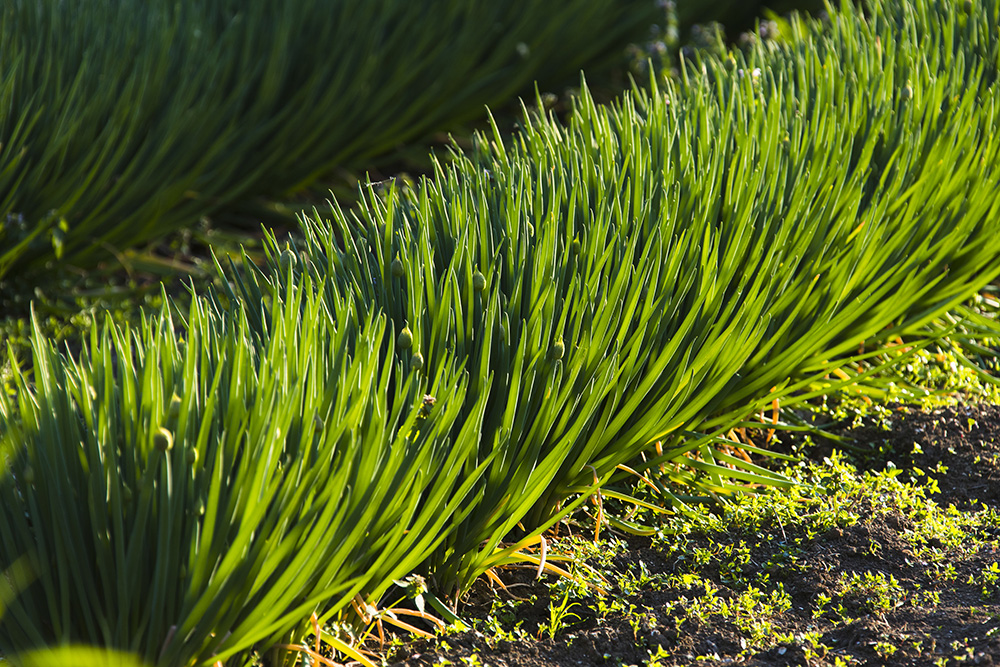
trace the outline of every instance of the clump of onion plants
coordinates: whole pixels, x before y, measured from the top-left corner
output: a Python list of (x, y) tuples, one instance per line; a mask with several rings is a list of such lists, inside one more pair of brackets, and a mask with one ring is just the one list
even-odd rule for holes
[(716, 438), (776, 398), (800, 399), (837, 367), (864, 359), (854, 354), (861, 343), (876, 349), (954, 309), (1000, 273), (1000, 203), (991, 196), (1000, 179), (1000, 140), (996, 137), (997, 3), (903, 2), (888, 0), (860, 10), (848, 2), (824, 24), (796, 18), (787, 43), (687, 64), (681, 83), (634, 91), (612, 107), (596, 105), (585, 90), (568, 124), (537, 116), (514, 138), (482, 136), (475, 153), (458, 156), (413, 190), (369, 196), (356, 214), (338, 209), (306, 220), (308, 271), (324, 284), (329, 304), (350, 298), (361, 312), (385, 314), (408, 337), (399, 359), (430, 373), (453, 355), (464, 360), (470, 377), (464, 415), (485, 399), (479, 457), (490, 462), (477, 490), (475, 507), (457, 525), (427, 567), (459, 587), (504, 558), (567, 510), (571, 499), (630, 475), (621, 465), (653, 472), (668, 497), (708, 497), (786, 481), (725, 451)]
[[(50, 645), (87, 644), (132, 652), (149, 665), (189, 665), (249, 659), (252, 650), (294, 640), (304, 631), (312, 614), (329, 620), (358, 596), (374, 600), (427, 557), (479, 473), (474, 421), (453, 430), (467, 382), (454, 366), (390, 380), (396, 366), (387, 318), (358, 312), (347, 302), (329, 318), (307, 279), (271, 296), (263, 339), (236, 306), (226, 311), (213, 299), (196, 298), (185, 318), (176, 322), (166, 308), (132, 332), (107, 322), (76, 359), (59, 353), (35, 331), (32, 378), (16, 373), (14, 395), (0, 394), (0, 440), (8, 463), (0, 478), (0, 650), (7, 657)], [(426, 395), (452, 399), (428, 403)]]

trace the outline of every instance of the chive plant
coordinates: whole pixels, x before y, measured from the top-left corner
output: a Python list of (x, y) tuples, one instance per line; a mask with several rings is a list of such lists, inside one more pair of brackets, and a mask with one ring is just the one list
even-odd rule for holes
[[(420, 564), (476, 478), (476, 424), (470, 419), (457, 430), (451, 428), (464, 402), (465, 380), (455, 367), (387, 388), (392, 363), (381, 356), (386, 318), (365, 314), (355, 327), (336, 323), (355, 321), (347, 303), (329, 319), (307, 280), (272, 298), (265, 341), (238, 312), (226, 313), (213, 300), (195, 300), (179, 334), (168, 311), (147, 319), (138, 331), (123, 331), (109, 321), (76, 360), (67, 358), (36, 336), (33, 384), (18, 374), (15, 397), (0, 396), (0, 436), (13, 446), (8, 470), (0, 482), (0, 571), (18, 576), (0, 581), (4, 603), (0, 650), (6, 657), (46, 645), (92, 644), (133, 652), (146, 663), (177, 666), (248, 658), (253, 647), (281, 642), (315, 612), (335, 613), (359, 593), (380, 592)], [(431, 406), (424, 396), (454, 397)]]
[(317, 214), (305, 222), (310, 266), (333, 304), (350, 297), (360, 312), (383, 313), (408, 337), (399, 361), (428, 374), (453, 354), (467, 360), (469, 409), (488, 396), (479, 455), (494, 459), (479, 484), (477, 509), (460, 521), (428, 568), (460, 589), (507, 552), (497, 550), (501, 541), (543, 529), (567, 509), (567, 499), (626, 474), (621, 469), (660, 442), (664, 453), (651, 461), (673, 469), (664, 481), (707, 496), (755, 484), (780, 485), (784, 481), (719, 449), (712, 440), (778, 396), (792, 402), (837, 367), (857, 360), (848, 354), (862, 343), (877, 348), (959, 306), (1000, 272), (999, 203), (991, 195), (998, 180), (996, 2), (971, 7), (927, 0), (877, 3), (865, 13), (846, 3), (828, 24), (793, 21), (794, 38), (785, 47), (759, 46), (749, 54), (689, 63), (679, 84), (626, 95), (615, 107), (598, 106), (584, 93), (568, 126), (542, 116), (506, 145), (499, 133), (481, 139), (476, 154), (459, 156), (415, 190), (368, 196), (357, 213), (333, 207), (327, 221)]
[(606, 62), (660, 13), (653, 0), (567, 0), (557, 3), (523, 0), (500, 3), (477, 0), (430, 0), (426, 2), (327, 0), (222, 2), (9, 0), (0, 7), (0, 212), (0, 280), (23, 280), (23, 269), (39, 269), (56, 258), (83, 265), (186, 225), (243, 197), (284, 193), (310, 183), (335, 166), (357, 167), (403, 142), (483, 113), (483, 105), (502, 103), (533, 84), (558, 84), (585, 65)]

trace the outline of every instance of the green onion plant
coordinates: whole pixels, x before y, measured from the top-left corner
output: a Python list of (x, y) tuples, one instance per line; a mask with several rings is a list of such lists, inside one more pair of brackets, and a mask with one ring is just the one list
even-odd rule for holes
[[(453, 430), (467, 383), (455, 366), (387, 387), (394, 363), (381, 357), (387, 323), (383, 316), (363, 315), (356, 327), (336, 324), (355, 320), (348, 302), (330, 318), (306, 280), (272, 299), (265, 340), (259, 339), (247, 319), (207, 299), (196, 299), (182, 324), (165, 310), (132, 332), (107, 323), (76, 360), (65, 356), (36, 336), (33, 383), (18, 373), (15, 397), (0, 396), (0, 435), (13, 453), (0, 483), (0, 571), (19, 575), (0, 579), (4, 605), (0, 652), (10, 657), (48, 645), (88, 644), (128, 651), (150, 665), (189, 665), (248, 660), (252, 648), (283, 642), (314, 613), (333, 615), (359, 594), (377, 595), (420, 565), (477, 477), (475, 420)], [(423, 396), (454, 397), (430, 405)]]
[(429, 568), (461, 589), (503, 554), (499, 542), (543, 529), (565, 510), (568, 499), (627, 474), (620, 469), (660, 442), (665, 453), (645, 465), (671, 465), (666, 481), (706, 496), (783, 480), (722, 451), (716, 438), (777, 397), (801, 400), (864, 343), (875, 350), (957, 308), (1000, 273), (997, 188), (1000, 142), (996, 135), (997, 3), (924, 2), (880, 2), (862, 10), (846, 2), (826, 25), (797, 18), (789, 43), (687, 64), (681, 82), (630, 93), (613, 107), (599, 106), (584, 92), (567, 126), (549, 117), (536, 117), (512, 140), (483, 135), (474, 154), (457, 156), (414, 190), (368, 195), (358, 213), (338, 209), (306, 220), (308, 267), (334, 304), (349, 297), (361, 312), (385, 314), (407, 338), (399, 360), (429, 374), (452, 355), (467, 360), (469, 412), (487, 396), (479, 456), (493, 460), (479, 484), (479, 505), (458, 524)]

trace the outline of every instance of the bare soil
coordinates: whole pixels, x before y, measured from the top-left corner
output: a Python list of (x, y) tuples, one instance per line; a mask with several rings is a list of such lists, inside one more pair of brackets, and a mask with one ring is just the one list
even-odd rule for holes
[[(807, 538), (776, 524), (753, 534), (713, 535), (714, 549), (726, 540), (751, 545), (750, 565), (772, 563), (793, 542), (797, 543), (794, 567), (775, 568), (770, 581), (791, 596), (791, 608), (769, 615), (774, 637), (783, 641), (748, 643), (746, 628), (715, 614), (702, 623), (688, 615), (679, 624), (674, 612), (663, 614), (689, 591), (655, 585), (623, 596), (627, 607), (649, 613), (641, 623), (627, 613), (597, 615), (592, 603), (573, 606), (575, 616), (554, 638), (534, 639), (549, 618), (550, 589), (527, 573), (510, 572), (510, 594), (529, 600), (516, 606), (517, 621), (528, 638), (508, 642), (475, 630), (406, 644), (391, 653), (389, 663), (402, 667), (448, 664), (502, 667), (642, 665), (917, 665), (1000, 664), (1000, 586), (984, 587), (982, 573), (1000, 560), (1000, 529), (995, 521), (982, 528), (971, 544), (956, 544), (947, 540), (928, 544), (937, 565), (929, 568), (927, 550), (918, 554), (906, 536), (913, 528), (912, 517), (861, 507), (862, 521)], [(1000, 406), (962, 406), (925, 413), (905, 407), (896, 408), (890, 431), (866, 425), (845, 433), (873, 452), (856, 460), (859, 469), (901, 468), (903, 478), (938, 480), (927, 496), (944, 508), (953, 504), (958, 514), (1000, 509)], [(624, 571), (641, 561), (651, 576), (681, 572), (677, 552), (667, 557), (652, 539), (630, 537), (611, 567)], [(843, 596), (843, 573), (892, 576), (903, 591), (889, 608), (872, 608), (871, 603)], [(481, 582), (474, 589), (460, 612), (464, 618), (485, 618), (491, 611), (491, 603), (506, 593)], [(720, 597), (737, 596), (725, 572), (709, 569), (700, 574), (718, 588)], [(822, 605), (823, 596), (843, 602), (837, 614)], [(707, 536), (689, 536), (690, 547), (710, 544)], [(954, 568), (949, 576), (941, 576), (941, 564)], [(821, 457), (826, 453), (819, 448), (809, 454)]]

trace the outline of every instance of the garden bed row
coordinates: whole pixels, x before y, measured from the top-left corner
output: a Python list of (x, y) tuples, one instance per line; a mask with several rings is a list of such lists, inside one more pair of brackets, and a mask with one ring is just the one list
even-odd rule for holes
[[(944, 319), (1000, 273), (1000, 202), (990, 197), (1000, 176), (996, 97), (999, 4), (884, 0), (862, 10), (846, 6), (826, 23), (793, 20), (786, 43), (686, 63), (680, 83), (625, 95), (614, 107), (597, 106), (584, 91), (568, 124), (539, 116), (511, 141), (495, 132), (412, 189), (367, 192), (360, 210), (306, 218), (302, 248), (270, 241), (265, 270), (221, 271), (226, 289), (195, 298), (183, 319), (165, 309), (129, 331), (109, 322), (74, 359), (36, 335), (32, 377), (17, 374), (15, 395), (0, 394), (0, 429), (10, 469), (0, 482), (0, 569), (9, 573), (0, 648), (7, 656), (48, 644), (85, 643), (133, 651), (150, 663), (167, 665), (257, 661), (261, 651), (293, 644), (313, 629), (348, 618), (352, 602), (376, 606), (401, 578), (419, 573), (433, 584), (426, 597), (444, 608), (489, 569), (515, 562), (538, 562), (543, 532), (593, 497), (625, 499), (637, 475), (657, 490), (663, 511), (761, 486), (790, 487), (794, 480), (734, 455), (727, 433), (779, 398), (786, 406), (856, 380), (859, 362), (897, 363), (950, 330)], [(343, 637), (328, 634), (332, 647), (359, 658)]]

